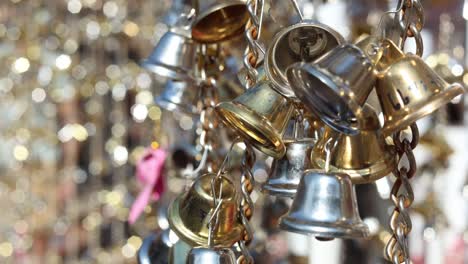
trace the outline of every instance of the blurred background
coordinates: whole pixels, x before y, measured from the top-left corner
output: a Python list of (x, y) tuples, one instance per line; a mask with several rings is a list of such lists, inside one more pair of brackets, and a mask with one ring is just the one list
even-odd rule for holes
[[(168, 181), (167, 196), (145, 208), (145, 214), (133, 225), (127, 224), (129, 209), (140, 188), (135, 179), (134, 165), (147, 146), (169, 146), (191, 140), (194, 121), (191, 117), (164, 112), (152, 102), (162, 88), (163, 80), (141, 69), (138, 63), (150, 53), (153, 46), (167, 30), (172, 18), (166, 14), (173, 4), (168, 0), (0, 0), (0, 184), (0, 263), (136, 263), (136, 254), (145, 236), (168, 225), (161, 213), (173, 195), (183, 189), (184, 181), (174, 178)], [(416, 194), (416, 203), (412, 214), (414, 224), (410, 245), (414, 264), (468, 263), (468, 184), (468, 128), (465, 122), (464, 98), (419, 123), (423, 137), (421, 145), (416, 149), (419, 171), (413, 182)], [(277, 231), (259, 230), (258, 263), (335, 263), (333, 259), (338, 259), (344, 263), (384, 263), (381, 257), (383, 241), (387, 237), (388, 199), (391, 184), (385, 179), (371, 185), (358, 186), (360, 213), (373, 231), (374, 239), (369, 241), (335, 241), (319, 245), (311, 239)], [(468, 84), (466, 48), (468, 44), (468, 7), (463, 0), (424, 0), (426, 23), (423, 32), (426, 62), (448, 80)], [(306, 17), (315, 12), (320, 21), (334, 27), (350, 40), (377, 27), (381, 13), (394, 7), (396, 1), (340, 0), (322, 1), (318, 6), (310, 1), (299, 1)], [(269, 9), (264, 36), (272, 35), (278, 28), (298, 19), (287, 1), (266, 0)], [(225, 44), (239, 64), (245, 45), (241, 38)], [(264, 212), (281, 211), (281, 203), (262, 196)], [(326, 254), (320, 252), (328, 243), (339, 249)], [(257, 179), (265, 178), (265, 170), (261, 165), (255, 173)], [(170, 178), (172, 173), (169, 167), (165, 177)]]

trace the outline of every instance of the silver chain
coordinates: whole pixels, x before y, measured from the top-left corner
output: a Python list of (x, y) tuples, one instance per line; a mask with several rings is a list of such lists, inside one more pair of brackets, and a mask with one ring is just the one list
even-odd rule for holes
[(257, 80), (258, 72), (256, 68), (259, 62), (260, 58), (260, 53), (264, 54), (265, 52), (260, 43), (260, 37), (262, 28), (263, 14), (264, 4), (264, 0), (249, 0), (247, 3), (247, 7), (250, 18), (246, 26), (245, 35), (248, 45), (245, 52), (243, 60), (244, 67), (247, 72), (246, 77), (247, 78), (246, 83), (248, 88), (253, 86)]

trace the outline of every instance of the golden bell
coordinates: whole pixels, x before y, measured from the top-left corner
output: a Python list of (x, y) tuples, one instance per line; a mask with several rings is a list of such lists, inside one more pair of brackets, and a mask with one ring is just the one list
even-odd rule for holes
[(268, 179), (262, 187), (262, 190), (270, 195), (286, 197), (293, 197), (296, 193), (297, 187), (304, 171), (310, 167), (310, 163), (309, 154), (315, 142), (313, 139), (302, 139), (298, 140), (285, 140), (285, 144), (287, 149), (286, 153), (282, 158), (274, 160), (272, 164)]
[(314, 167), (325, 168), (327, 160), (329, 154), (329, 170), (332, 172), (348, 174), (354, 184), (360, 184), (373, 182), (391, 173), (396, 166), (395, 151), (393, 146), (386, 144), (385, 140), (380, 131), (380, 125), (377, 116), (373, 110), (366, 105), (364, 109), (366, 117), (364, 123), (363, 129), (356, 135), (348, 135), (337, 132), (330, 128), (326, 128), (323, 136), (314, 147), (311, 157), (311, 162)]
[(231, 102), (222, 102), (216, 106), (216, 110), (220, 117), (226, 125), (237, 131), (241, 136), (259, 150), (267, 155), (277, 158), (281, 158), (285, 154), (286, 150), (282, 137), (286, 129), (293, 112), (293, 104), (284, 97), (271, 88), (271, 82), (264, 81), (249, 89), (243, 94), (235, 99)]
[(296, 95), (304, 104), (307, 108), (315, 113), (326, 124), (339, 132), (349, 134), (357, 134), (362, 126), (362, 116), (363, 112), (362, 108), (374, 86), (376, 79), (374, 68), (375, 61), (378, 60), (378, 52), (375, 51), (379, 42), (378, 38), (372, 37), (368, 37), (355, 44), (347, 44), (336, 47), (312, 63), (296, 63), (289, 67), (287, 71), (287, 76), (292, 89)]
[(243, 32), (249, 16), (245, 0), (194, 0), (193, 5), (196, 11), (196, 17), (192, 27), (192, 38), (197, 41), (203, 43), (210, 43), (223, 41), (240, 34)]
[(177, 28), (173, 28), (165, 33), (161, 38), (149, 57), (142, 62), (142, 67), (160, 76), (176, 80), (185, 80), (193, 78), (193, 70), (196, 63), (197, 45), (190, 37), (186, 36), (186, 32), (182, 29)]
[[(215, 173), (207, 173), (196, 179), (189, 191), (176, 198), (170, 206), (168, 211), (170, 227), (177, 235), (181, 239), (193, 246), (207, 246), (209, 230), (208, 227), (211, 216), (215, 210), (214, 205), (214, 201), (211, 190), (211, 182), (213, 177), (217, 177)], [(225, 246), (229, 247), (240, 240), (243, 229), (238, 217), (236, 190), (235, 186), (225, 175), (218, 179), (214, 185), (220, 186), (222, 182), (222, 205), (218, 215), (219, 223), (218, 227), (213, 231), (213, 243), (220, 246)], [(220, 193), (216, 193), (217, 198)]]
[(379, 64), (380, 71), (376, 87), (377, 94), (384, 114), (384, 127), (382, 133), (388, 135), (405, 128), (425, 116), (430, 114), (449, 102), (456, 97), (464, 93), (464, 88), (458, 83), (449, 84), (433, 71), (420, 57), (410, 54), (405, 54), (400, 50), (389, 40), (383, 40), (384, 54)]

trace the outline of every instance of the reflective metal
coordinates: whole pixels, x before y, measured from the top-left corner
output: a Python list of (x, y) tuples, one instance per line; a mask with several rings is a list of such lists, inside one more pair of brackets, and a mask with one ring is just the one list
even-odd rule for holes
[(190, 250), (187, 260), (187, 264), (235, 264), (236, 260), (234, 252), (229, 248), (201, 248), (197, 247)]
[(234, 36), (242, 34), (249, 17), (246, 4), (246, 0), (193, 0), (193, 5), (196, 11), (196, 17), (192, 27), (192, 38), (197, 41), (203, 43), (210, 43), (224, 41)]
[(384, 123), (383, 134), (388, 135), (405, 128), (421, 118), (433, 112), (465, 92), (463, 86), (457, 83), (449, 84), (429, 67), (420, 57), (410, 54), (405, 54), (400, 50), (389, 40), (384, 40), (384, 55), (378, 65), (381, 71), (378, 78), (377, 85), (377, 92), (384, 116)]
[(323, 136), (317, 143), (312, 151), (311, 160), (314, 167), (323, 169), (326, 167), (327, 157), (329, 154), (329, 168), (330, 172), (342, 173), (349, 175), (353, 184), (360, 184), (373, 182), (389, 174), (395, 169), (396, 163), (396, 155), (394, 146), (386, 144), (385, 140), (380, 131), (380, 126), (377, 115), (370, 107), (365, 107), (364, 110), (366, 116), (362, 130), (356, 135), (348, 135), (336, 132), (330, 128), (326, 128)]
[(306, 170), (301, 180), (295, 197), (292, 205), (287, 215), (281, 218), (280, 227), (284, 230), (297, 233), (308, 234), (324, 239), (366, 237), (369, 231), (367, 227), (360, 217), (358, 211), (355, 190), (348, 175), (344, 174), (326, 173), (316, 170)]
[(169, 234), (170, 230), (167, 229), (160, 232), (152, 234), (148, 236), (144, 239), (142, 244), (138, 252), (137, 259), (139, 264), (164, 264), (168, 263), (169, 259), (169, 253), (170, 249), (173, 245), (169, 239)]
[(142, 67), (158, 75), (172, 79), (179, 80), (184, 80), (193, 78), (193, 70), (196, 63), (197, 46), (195, 42), (185, 35), (186, 33), (179, 29), (173, 28), (164, 34), (148, 58), (142, 62)]
[(265, 81), (257, 84), (256, 86), (249, 89), (243, 94), (235, 99), (231, 102), (222, 102), (216, 106), (216, 110), (223, 122), (241, 135), (244, 139), (248, 141), (255, 147), (267, 155), (277, 158), (281, 157), (285, 154), (286, 150), (282, 137), (293, 112), (293, 106), (291, 102), (271, 88), (271, 84)]
[(312, 139), (301, 139), (297, 140), (289, 140), (285, 141), (286, 149), (286, 153), (282, 158), (273, 160), (268, 179), (262, 187), (263, 191), (271, 195), (277, 196), (292, 197), (296, 194), (297, 187), (305, 170), (310, 168), (310, 159), (309, 157), (313, 146), (316, 141)]
[[(207, 173), (196, 179), (189, 191), (181, 195), (175, 199), (169, 208), (169, 223), (171, 228), (177, 235), (181, 239), (193, 246), (208, 246), (208, 226), (210, 218), (214, 210), (214, 200), (211, 191), (211, 179), (217, 175), (213, 173)], [(220, 246), (226, 246), (230, 247), (240, 239), (243, 228), (238, 217), (237, 198), (235, 186), (226, 176), (222, 176), (215, 184), (217, 187), (222, 181), (222, 205), (218, 215), (220, 225), (213, 231), (213, 243)], [(219, 192), (215, 194), (219, 197)]]
[(155, 103), (160, 107), (166, 110), (171, 111), (175, 111), (187, 114), (197, 114), (197, 103), (199, 95), (199, 89), (188, 82), (182, 81), (178, 81), (168, 80), (166, 84), (164, 89), (160, 95), (155, 98)]
[(355, 45), (351, 44), (342, 45), (333, 49), (312, 63), (297, 63), (292, 65), (287, 71), (287, 77), (293, 91), (309, 110), (315, 112), (320, 119), (329, 126), (342, 133), (351, 134), (357, 134), (362, 125), (362, 107), (373, 88), (376, 80), (373, 64), (379, 57), (375, 48), (378, 42), (377, 38), (369, 37), (359, 42)]
[(298, 62), (310, 63), (327, 52), (344, 42), (344, 38), (337, 32), (331, 28), (323, 24), (312, 21), (303, 21), (285, 28), (284, 28), (275, 35), (265, 55), (265, 60), (264, 64), (265, 70), (267, 76), (273, 84), (273, 88), (284, 96), (291, 98), (296, 98), (296, 97), (289, 84), (286, 74), (286, 69), (291, 65)]

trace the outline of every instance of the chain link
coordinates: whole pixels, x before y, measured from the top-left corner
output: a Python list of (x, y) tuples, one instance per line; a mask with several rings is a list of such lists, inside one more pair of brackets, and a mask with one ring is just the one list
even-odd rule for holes
[(250, 18), (246, 26), (245, 36), (247, 40), (248, 45), (245, 52), (243, 62), (246, 72), (247, 72), (246, 77), (247, 78), (246, 83), (248, 88), (253, 86), (256, 82), (258, 74), (258, 72), (256, 68), (259, 62), (260, 58), (260, 53), (264, 54), (265, 53), (259, 41), (261, 32), (262, 25), (264, 4), (264, 0), (249, 0), (247, 3), (247, 7), (249, 14)]
[(253, 190), (254, 186), (254, 180), (252, 170), (254, 164), (256, 159), (255, 153), (253, 149), (249, 144), (245, 143), (246, 148), (241, 164), (241, 187), (242, 197), (240, 203), (240, 209), (239, 214), (241, 222), (244, 227), (244, 233), (241, 239), (238, 243), (241, 250), (242, 256), (238, 260), (238, 264), (253, 264), (253, 259), (248, 250), (247, 246), (251, 241), (253, 237), (253, 231), (249, 221), (253, 214), (254, 204), (250, 196)]
[(420, 0), (400, 0), (398, 8), (400, 10), (397, 13), (395, 18), (399, 24), (402, 33), (401, 40), (401, 47), (403, 50), (405, 42), (409, 38), (414, 38), (416, 43), (416, 55), (422, 56), (423, 52), (423, 42), (422, 37), (420, 33), (424, 24), (424, 11)]
[[(406, 137), (402, 138), (402, 131), (395, 133), (393, 139), (398, 158), (397, 167), (393, 173), (396, 179), (391, 191), (391, 199), (395, 207), (390, 218), (390, 227), (392, 231), (392, 236), (388, 242), (385, 249), (385, 257), (390, 261), (395, 264), (403, 263), (408, 264), (410, 263), (408, 243), (408, 236), (412, 228), (412, 224), (408, 210), (414, 200), (414, 195), (413, 190), (409, 181), (416, 173), (417, 166), (413, 152), (413, 149), (417, 146), (419, 139), (419, 131), (415, 122), (410, 126), (411, 134), (411, 141)], [(406, 159), (407, 166), (399, 164)]]

